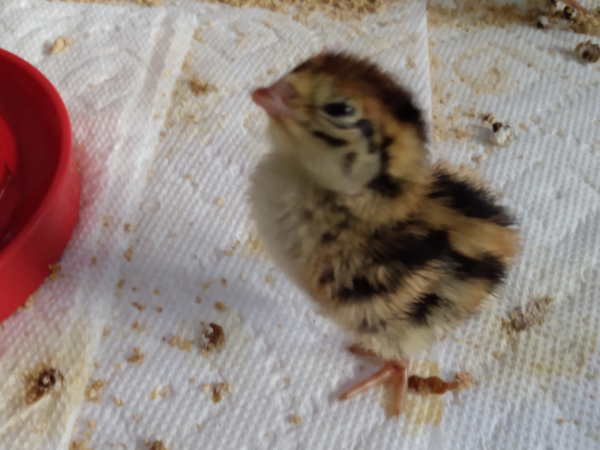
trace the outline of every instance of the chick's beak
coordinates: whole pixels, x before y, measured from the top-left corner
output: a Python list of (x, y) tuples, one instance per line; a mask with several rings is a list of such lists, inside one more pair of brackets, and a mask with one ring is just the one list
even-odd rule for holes
[(273, 117), (280, 118), (293, 116), (293, 112), (286, 102), (298, 95), (298, 94), (295, 88), (288, 82), (280, 80), (269, 87), (255, 90), (252, 94), (252, 99), (256, 104), (264, 109), (266, 113)]

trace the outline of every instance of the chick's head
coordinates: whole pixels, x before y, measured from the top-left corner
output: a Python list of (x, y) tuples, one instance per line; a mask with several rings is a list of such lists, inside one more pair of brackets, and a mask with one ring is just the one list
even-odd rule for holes
[(323, 53), (304, 62), (270, 86), (255, 90), (252, 94), (252, 100), (266, 111), (270, 118), (269, 132), (275, 144), (275, 150), (292, 154), (308, 175), (323, 187), (343, 194), (354, 195), (370, 187), (391, 164), (390, 159), (394, 159), (395, 170), (401, 172), (404, 159), (407, 166), (423, 153), (425, 138), (425, 128), (420, 110), (414, 106), (410, 95), (374, 64), (347, 54), (337, 53)]

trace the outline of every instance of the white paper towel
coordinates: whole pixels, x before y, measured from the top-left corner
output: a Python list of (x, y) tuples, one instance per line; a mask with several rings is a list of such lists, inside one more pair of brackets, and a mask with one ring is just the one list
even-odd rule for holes
[[(600, 66), (580, 61), (573, 52), (576, 44), (591, 38), (560, 30), (538, 30), (533, 26), (509, 25), (504, 28), (484, 26), (459, 13), (457, 20), (433, 7), (429, 12), (441, 26), (429, 29), (434, 115), (444, 128), (441, 141), (435, 144), (435, 153), (454, 162), (475, 166), (503, 195), (503, 201), (517, 213), (523, 232), (523, 252), (518, 266), (512, 273), (506, 290), (492, 310), (432, 349), (436, 361), (446, 370), (457, 368), (470, 371), (478, 384), (460, 398), (461, 405), (452, 402), (436, 432), (443, 436), (444, 448), (521, 449), (599, 449), (600, 419), (597, 345), (600, 314), (598, 270), (600, 251), (599, 226), (600, 146)], [(543, 323), (517, 333), (507, 333), (502, 326), (512, 308), (534, 304), (547, 297), (551, 300)], [(498, 120), (510, 123), (515, 138), (504, 148), (491, 146), (480, 116), (492, 112)]]
[[(83, 187), (81, 220), (61, 264), (65, 276), (45, 284), (32, 309), (20, 312), (0, 326), (0, 400), (0, 449), (66, 449), (71, 440), (91, 449), (116, 448), (145, 449), (144, 440), (162, 439), (170, 450), (212, 447), (226, 449), (361, 449), (388, 448), (433, 449), (598, 449), (600, 421), (597, 342), (600, 316), (598, 299), (598, 157), (600, 153), (598, 65), (583, 65), (569, 53), (582, 36), (513, 26), (502, 29), (457, 27), (453, 19), (430, 31), (435, 117), (445, 128), (433, 154), (478, 167), (519, 215), (525, 234), (524, 255), (499, 302), (488, 312), (431, 349), (412, 368), (417, 372), (451, 378), (456, 371), (469, 370), (477, 382), (471, 390), (430, 397), (409, 396), (405, 417), (398, 422), (386, 418), (379, 390), (338, 405), (335, 396), (376, 368), (345, 351), (345, 338), (328, 322), (314, 314), (307, 300), (264, 258), (250, 226), (244, 193), (249, 172), (266, 147), (261, 132), (267, 119), (249, 100), (249, 89), (269, 82), (324, 46), (345, 48), (374, 58), (416, 92), (418, 103), (429, 112), (431, 104), (424, 1), (406, 1), (382, 16), (369, 18), (362, 24), (342, 24), (320, 17), (305, 26), (281, 14), (169, 0), (167, 9), (51, 3), (35, 0), (5, 0), (0, 6), (0, 43), (39, 67), (59, 89), (71, 113)], [(23, 404), (24, 374), (34, 373), (41, 362), (58, 368), (66, 378), (63, 389), (31, 406)], [(552, 298), (544, 323), (511, 336), (501, 328), (509, 310), (545, 296)], [(505, 149), (491, 147), (476, 115), (490, 112), (511, 124), (516, 137)], [(222, 351), (204, 358), (200, 349), (202, 322), (222, 325), (228, 342)], [(66, 51), (49, 57), (43, 49), (59, 35), (71, 36), (74, 44)], [(233, 391), (216, 404), (202, 387), (219, 382), (230, 383)], [(85, 391), (96, 380), (107, 381), (97, 403), (85, 401)], [(168, 344), (175, 335), (182, 337), (181, 349)], [(139, 348), (141, 362), (126, 362)], [(228, 309), (215, 310), (214, 302), (222, 302)]]
[[(239, 10), (201, 3), (167, 2), (167, 8), (50, 3), (38, 0), (7, 0), (0, 5), (0, 40), (3, 46), (39, 66), (60, 91), (70, 111), (83, 183), (82, 217), (61, 264), (65, 276), (43, 285), (32, 309), (20, 312), (0, 326), (0, 378), (9, 382), (0, 385), (0, 449), (60, 449), (75, 441), (86, 448), (145, 448), (144, 440), (162, 439), (169, 449), (220, 448), (370, 448), (370, 435), (386, 436), (387, 442), (403, 442), (403, 427), (386, 419), (374, 393), (344, 404), (334, 403), (335, 395), (359, 376), (360, 361), (346, 351), (343, 335), (312, 311), (308, 302), (263, 256), (249, 222), (245, 194), (249, 172), (266, 145), (261, 135), (267, 119), (249, 99), (250, 88), (273, 81), (303, 59), (326, 47), (347, 49), (374, 58), (415, 92), (420, 106), (431, 111), (425, 3), (415, 0), (393, 5), (386, 14), (369, 17), (361, 23), (339, 23), (321, 16), (304, 25), (284, 15), (262, 10)], [(41, 362), (56, 368), (65, 376), (65, 386), (32, 406), (23, 403), (24, 375), (35, 373)], [(221, 352), (204, 358), (198, 346), (203, 322), (221, 324), (228, 342)], [(229, 382), (233, 392), (214, 404), (204, 384)], [(44, 50), (60, 35), (72, 37), (73, 43), (66, 51), (50, 56)], [(86, 400), (95, 381), (107, 382), (92, 402)], [(182, 337), (183, 349), (168, 344), (175, 335)], [(227, 306), (223, 312), (213, 306), (219, 301)], [(186, 341), (194, 341), (190, 351), (184, 350)]]

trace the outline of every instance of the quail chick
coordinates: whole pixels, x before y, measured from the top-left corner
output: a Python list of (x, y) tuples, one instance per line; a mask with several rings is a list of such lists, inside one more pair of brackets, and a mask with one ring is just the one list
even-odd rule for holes
[(425, 124), (420, 110), (415, 106), (409, 93), (373, 64), (348, 54), (324, 53), (307, 60), (271, 86), (253, 91), (252, 98), (270, 117), (268, 129), (273, 149), (260, 160), (251, 178), (250, 192), (251, 214), (267, 252), (283, 271), (313, 298), (325, 314), (347, 332), (354, 342), (352, 352), (380, 357), (384, 362), (383, 369), (339, 397), (342, 401), (387, 380), (400, 384), (394, 406), (396, 416), (402, 412), (406, 391), (410, 358), (478, 311), (503, 283), (518, 248), (518, 234), (509, 213), (477, 182), (442, 165), (432, 165), (427, 158)]

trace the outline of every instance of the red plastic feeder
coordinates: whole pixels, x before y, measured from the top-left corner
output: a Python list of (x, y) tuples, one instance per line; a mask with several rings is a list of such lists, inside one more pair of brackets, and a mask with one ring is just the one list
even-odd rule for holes
[(0, 49), (0, 322), (13, 313), (39, 286), (50, 273), (49, 265), (56, 263), (60, 258), (72, 234), (78, 216), (80, 192), (80, 183), (73, 154), (70, 122), (67, 110), (55, 88), (37, 69), (17, 56)]

